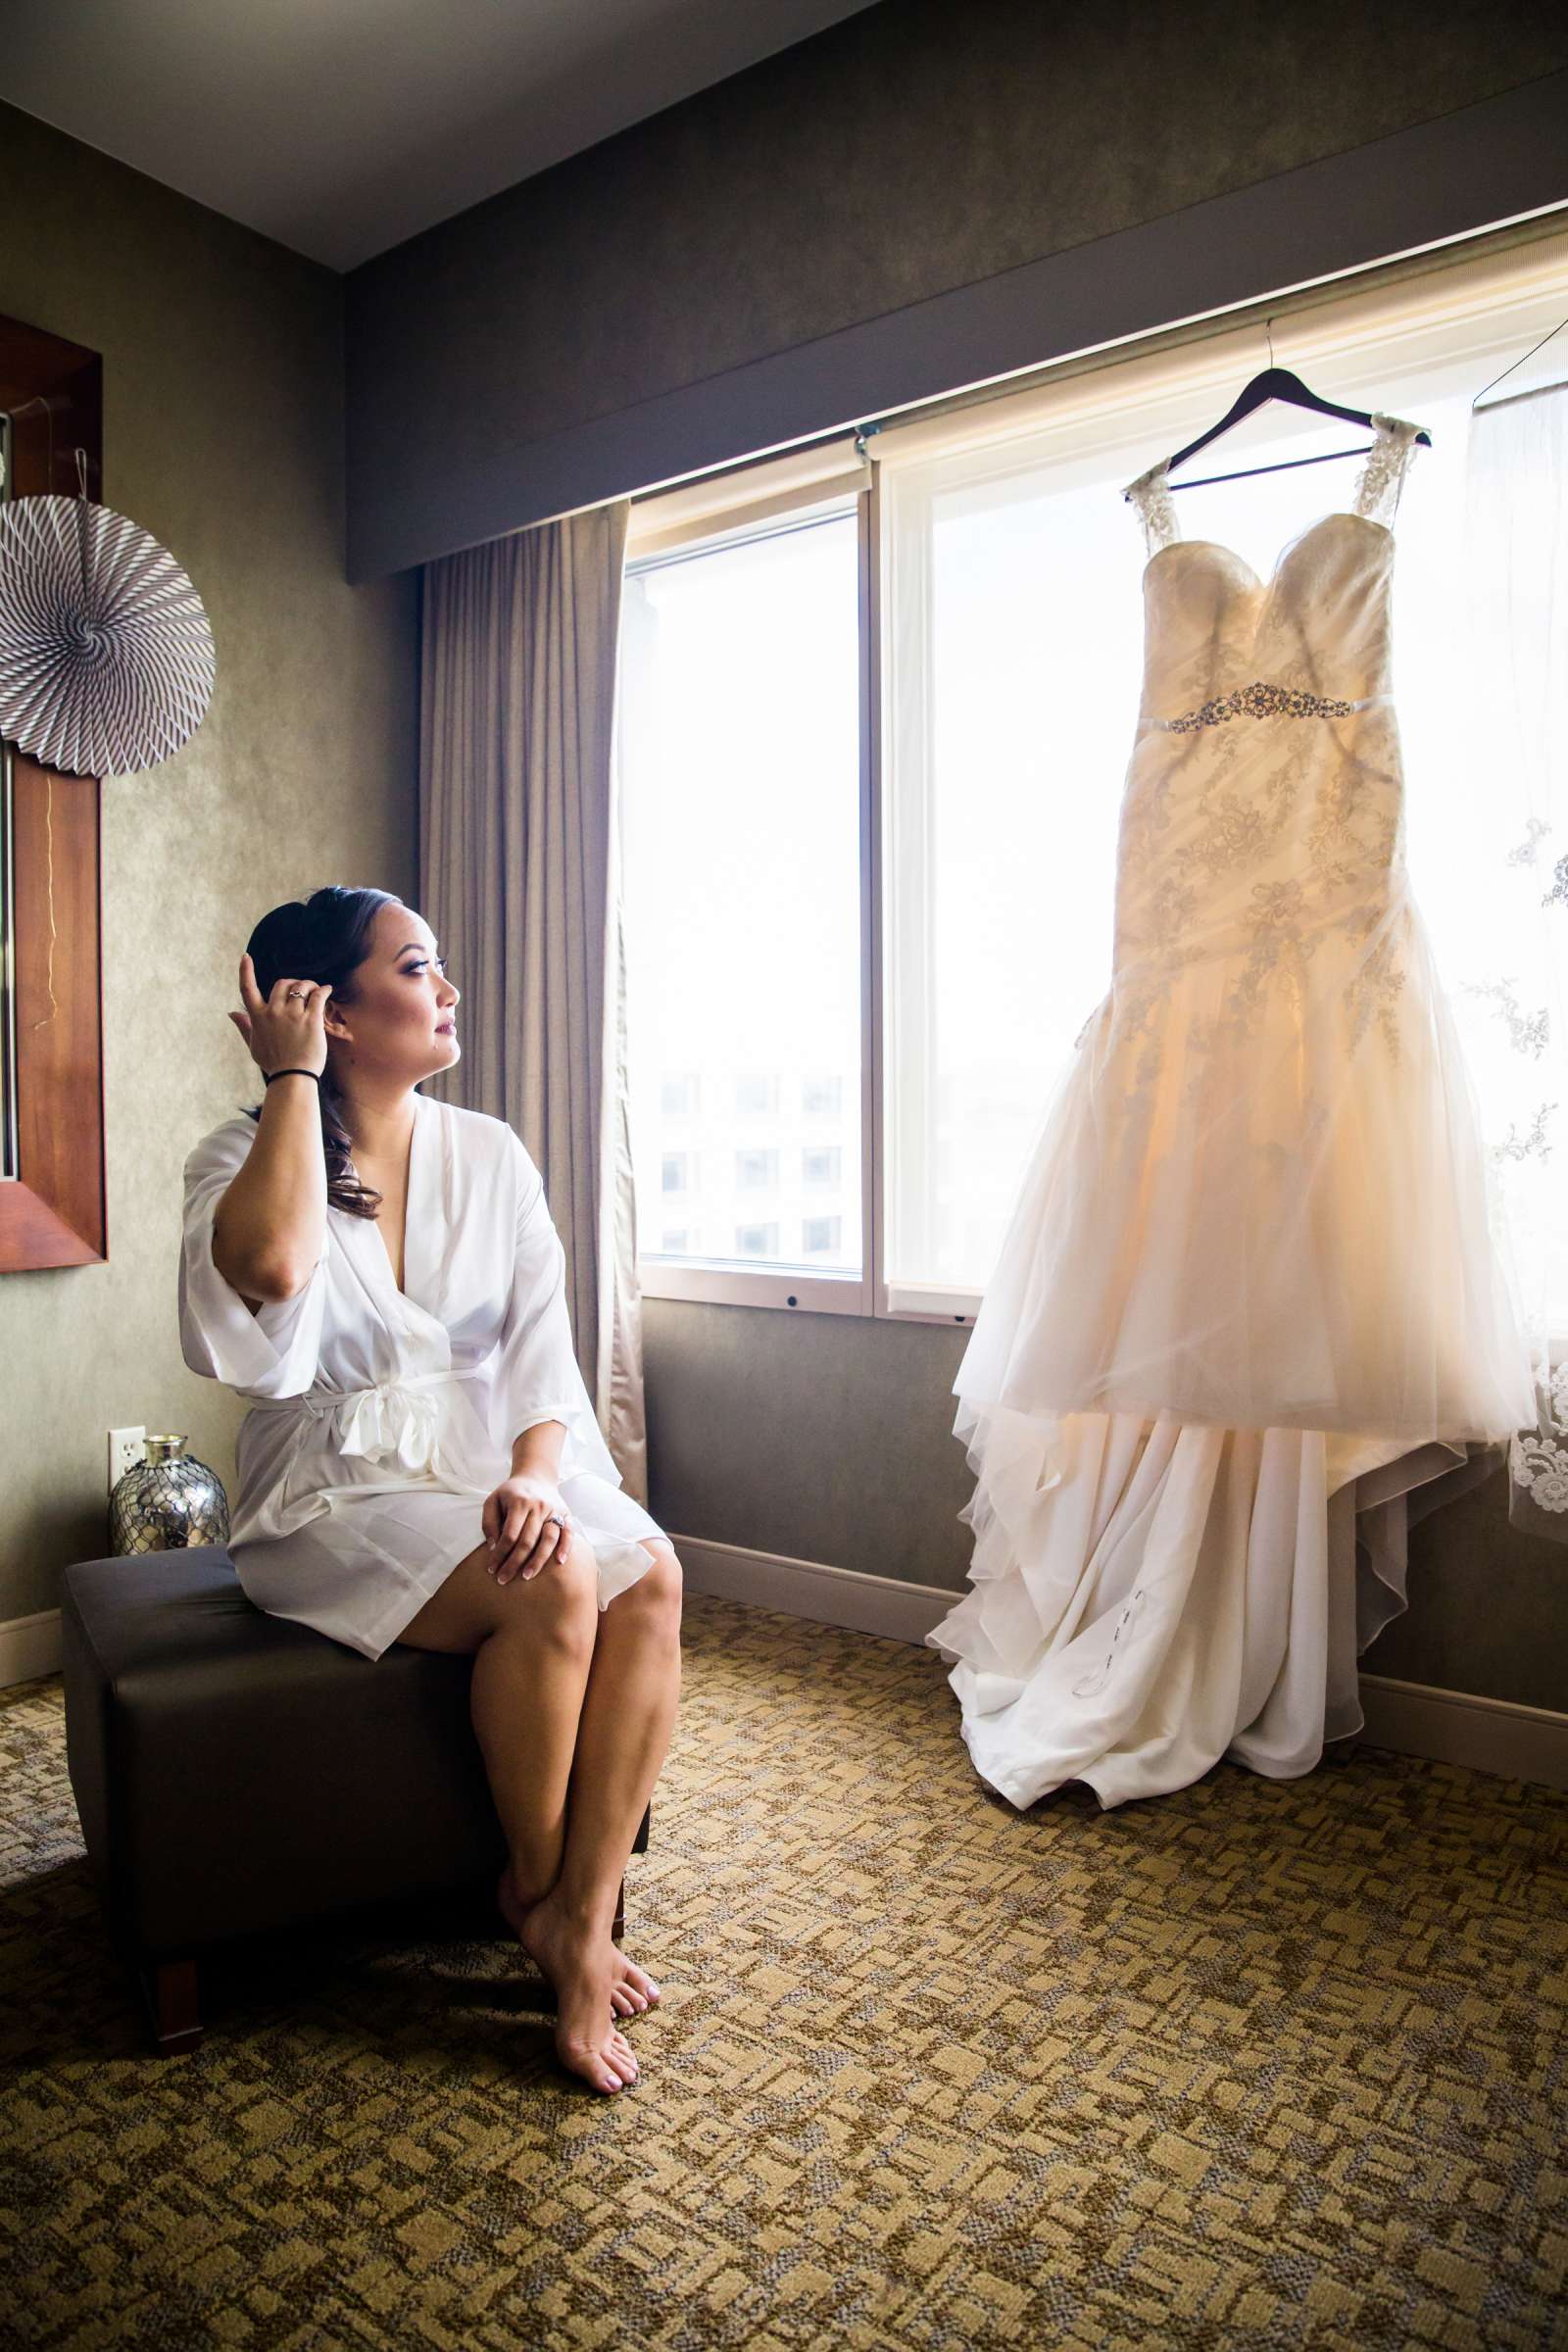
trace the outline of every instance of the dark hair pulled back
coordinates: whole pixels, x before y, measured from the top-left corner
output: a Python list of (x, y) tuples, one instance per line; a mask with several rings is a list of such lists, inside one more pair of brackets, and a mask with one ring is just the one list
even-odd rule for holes
[[(353, 975), (369, 955), (374, 921), (382, 906), (401, 903), (395, 894), (377, 889), (327, 885), (315, 891), (308, 900), (287, 902), (271, 909), (256, 924), (246, 945), (253, 963), (256, 986), (265, 1000), (281, 976), (322, 983), (340, 1003), (353, 1004), (356, 994)], [(342, 1099), (332, 1079), (330, 1057), (318, 1087), (329, 1203), (349, 1213), (373, 1220), (383, 1196), (361, 1184), (351, 1169), (352, 1139), (342, 1119)], [(240, 1105), (253, 1120), (260, 1120), (262, 1104)]]

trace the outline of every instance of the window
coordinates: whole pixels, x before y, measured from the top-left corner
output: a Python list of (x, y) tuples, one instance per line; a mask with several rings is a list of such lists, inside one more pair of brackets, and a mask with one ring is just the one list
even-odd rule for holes
[[(1273, 299), (1118, 352), (1088, 353), (1020, 388), (889, 417), (865, 441), (876, 486), (857, 493), (862, 567), (857, 594), (857, 517), (808, 475), (848, 462), (844, 447), (797, 451), (638, 503), (623, 644), (620, 750), (635, 1126), (642, 1169), (676, 1143), (663, 1078), (694, 1071), (706, 1102), (730, 1106), (694, 1122), (710, 1152), (685, 1266), (654, 1273), (655, 1292), (952, 1321), (972, 1318), (1075, 1039), (1110, 984), (1117, 824), (1141, 678), (1144, 539), (1120, 489), (1154, 458), (1207, 429), (1264, 359), (1269, 318), (1276, 357), (1328, 398), (1417, 417), (1432, 430), (1398, 509), (1395, 652), (1412, 880), (1444, 974), (1460, 973), (1472, 888), (1465, 848), (1476, 796), (1447, 722), (1470, 398), (1568, 312), (1568, 232), (1543, 223)], [(1179, 490), (1182, 531), (1230, 546), (1266, 581), (1282, 545), (1349, 497), (1357, 457)], [(1362, 449), (1365, 433), (1273, 405), (1225, 437), (1223, 470)], [(1509, 1013), (1493, 989), (1456, 1007), (1482, 1094)]]
[[(1259, 360), (1251, 339), (1247, 351), (1181, 350), (1104, 368), (1009, 432), (996, 416), (979, 442), (924, 452), (915, 426), (881, 466), (885, 567), (883, 741), (890, 955), (886, 976), (885, 1275), (893, 1303), (979, 1298), (1075, 1038), (1110, 985), (1116, 827), (1141, 681), (1144, 538), (1121, 488), (1154, 457), (1206, 430)], [(1328, 398), (1418, 417), (1432, 431), (1399, 508), (1395, 590), (1396, 684), (1407, 781), (1407, 856), (1442, 966), (1463, 931), (1467, 795), (1443, 740), (1463, 509), (1469, 397), (1534, 339), (1518, 315), (1474, 318), (1447, 270), (1418, 296), (1425, 322), (1396, 329), (1368, 293), (1275, 323), (1275, 352)], [(1175, 492), (1181, 531), (1232, 548), (1267, 582), (1279, 549), (1319, 515), (1349, 500), (1359, 459), (1345, 457)], [(1216, 472), (1364, 448), (1366, 433), (1272, 404), (1226, 436), (1222, 454), (1183, 471)], [(1568, 277), (1559, 259), (1546, 311), (1561, 318)]]
[(777, 1189), (779, 1152), (771, 1149), (749, 1149), (736, 1152), (736, 1184), (738, 1189)]
[(923, 1287), (961, 1293), (983, 1288), (1048, 1087), (1108, 978), (1119, 787), (1139, 696), (1141, 532), (1116, 493), (1126, 473), (1064, 485), (1052, 462), (1012, 457), (1004, 473), (953, 460), (894, 477), (889, 508), (900, 608), (928, 599), (921, 639), (904, 644), (898, 690), (907, 699), (885, 770), (892, 858), (888, 884), (910, 912), (893, 926), (889, 1033), (887, 1276), (916, 1298)]
[[(822, 512), (790, 513), (627, 561), (616, 732), (627, 972), (626, 1027), (637, 1192), (685, 1190), (689, 1212), (646, 1287), (672, 1295), (864, 1306), (866, 1205), (860, 1176), (866, 1104), (863, 1065), (862, 803), (864, 782), (861, 492), (828, 494)], [(814, 1254), (810, 1283), (798, 1281), (801, 1150), (808, 1114), (812, 1141), (837, 1152), (838, 1243)]]

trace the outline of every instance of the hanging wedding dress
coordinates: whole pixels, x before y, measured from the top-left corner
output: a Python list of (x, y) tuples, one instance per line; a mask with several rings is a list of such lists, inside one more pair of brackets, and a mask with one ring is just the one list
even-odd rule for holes
[(1120, 817), (1112, 978), (1052, 1101), (953, 1391), (974, 1488), (971, 1589), (925, 1639), (950, 1659), (969, 1754), (982, 1782), (1021, 1808), (1069, 1779), (1088, 1783), (1105, 1807), (1188, 1786), (1223, 1755), (1276, 1778), (1309, 1772), (1327, 1740), (1360, 1730), (1356, 1654), (1404, 1603), (1407, 1523), (1491, 1465), (1489, 1448), (1533, 1416), (1529, 1361), (1492, 1236), (1488, 1177), (1467, 1075), (1404, 868), (1399, 738), (1390, 695), (1393, 517), (1417, 427), (1380, 415), (1349, 511), (1326, 514), (1286, 546), (1268, 581), (1222, 545), (1179, 537), (1162, 463), (1130, 486), (1149, 543), (1143, 692)]

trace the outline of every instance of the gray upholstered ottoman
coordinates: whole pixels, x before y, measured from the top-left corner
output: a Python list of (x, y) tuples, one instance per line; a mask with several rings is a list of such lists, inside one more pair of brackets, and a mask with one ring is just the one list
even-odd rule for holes
[[(207, 1546), (76, 1562), (64, 1571), (61, 1609), (69, 1769), (87, 1850), (115, 1940), (140, 1981), (159, 2051), (192, 2050), (201, 2041), (198, 1980), (202, 1952), (233, 1939), (328, 1919), (372, 1904), (451, 1896), (456, 1909), (488, 1900), (497, 1936), (510, 1936), (494, 1906), (494, 1887), (508, 1851), (467, 1709), (471, 1658), (393, 1644), (374, 1662), (313, 1630), (259, 1610), (243, 1593), (225, 1548)], [(634, 1850), (647, 1850), (651, 1807), (639, 1827)], [(623, 1930), (623, 1882), (614, 1932)]]

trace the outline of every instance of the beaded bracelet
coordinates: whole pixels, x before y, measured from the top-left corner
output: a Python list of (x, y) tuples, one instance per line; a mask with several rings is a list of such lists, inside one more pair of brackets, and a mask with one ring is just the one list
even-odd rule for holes
[(264, 1085), (270, 1085), (276, 1077), (289, 1074), (300, 1074), (312, 1076), (319, 1086), (321, 1073), (302, 1067), (291, 1066), (264, 1076)]

